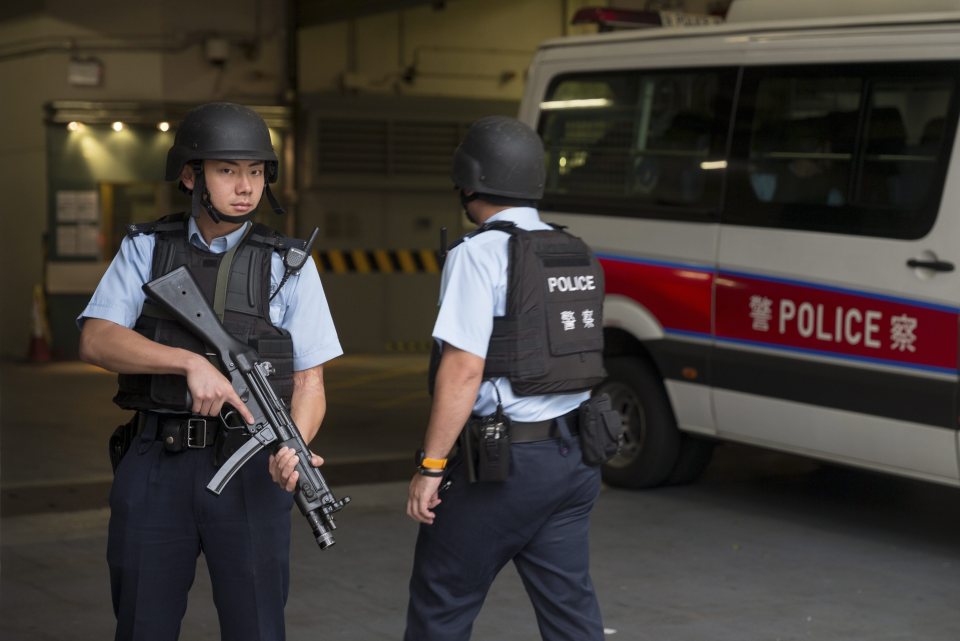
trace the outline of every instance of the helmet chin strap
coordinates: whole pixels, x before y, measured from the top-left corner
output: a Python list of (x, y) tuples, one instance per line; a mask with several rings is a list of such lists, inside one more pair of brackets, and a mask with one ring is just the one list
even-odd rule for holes
[[(248, 221), (255, 215), (255, 209), (243, 215), (235, 216), (225, 214), (216, 209), (210, 200), (210, 196), (206, 186), (201, 162), (191, 164), (194, 171), (195, 181), (191, 196), (191, 214), (195, 219), (200, 216), (201, 209), (206, 211), (212, 220), (216, 223), (224, 222), (236, 224)], [(267, 186), (266, 188), (267, 194), (272, 206), (277, 213), (284, 213)]]
[(459, 195), (461, 204), (464, 211), (469, 220), (475, 224), (479, 224), (470, 213), (468, 206), (469, 203), (479, 198), (479, 193), (475, 192), (469, 195), (466, 194), (465, 190), (459, 189)]
[(270, 189), (269, 183), (265, 183), (264, 187), (264, 191), (267, 198), (274, 212), (279, 215), (284, 214), (285, 210), (282, 208)]

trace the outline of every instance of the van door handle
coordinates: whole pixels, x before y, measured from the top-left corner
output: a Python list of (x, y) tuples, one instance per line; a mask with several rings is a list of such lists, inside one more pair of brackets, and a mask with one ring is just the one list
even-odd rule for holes
[(920, 260), (911, 258), (906, 263), (908, 267), (928, 269), (938, 272), (952, 272), (955, 267), (952, 262), (939, 260)]

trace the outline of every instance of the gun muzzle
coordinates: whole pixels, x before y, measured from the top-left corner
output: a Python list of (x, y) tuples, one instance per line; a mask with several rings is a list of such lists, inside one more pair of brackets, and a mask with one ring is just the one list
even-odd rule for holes
[(324, 519), (319, 515), (323, 512), (316, 510), (307, 514), (307, 519), (317, 542), (322, 551), (335, 544), (335, 540), (332, 534), (332, 530), (336, 528), (335, 524), (331, 518), (329, 519), (329, 527), (324, 523)]
[(328, 532), (324, 532), (317, 535), (316, 538), (318, 544), (321, 550), (324, 550), (331, 546), (335, 544), (334, 536)]

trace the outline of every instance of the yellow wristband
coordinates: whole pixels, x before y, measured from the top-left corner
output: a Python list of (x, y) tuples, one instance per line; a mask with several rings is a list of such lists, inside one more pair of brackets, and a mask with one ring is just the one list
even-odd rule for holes
[(447, 463), (447, 459), (443, 459), (423, 458), (419, 466), (425, 469), (438, 470), (444, 470)]

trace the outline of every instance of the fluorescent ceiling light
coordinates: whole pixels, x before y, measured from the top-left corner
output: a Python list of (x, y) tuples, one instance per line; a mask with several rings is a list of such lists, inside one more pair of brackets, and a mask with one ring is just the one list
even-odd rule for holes
[(612, 105), (612, 100), (605, 98), (592, 98), (588, 99), (573, 99), (567, 100), (545, 101), (540, 103), (541, 110), (550, 110), (576, 108), (594, 108), (607, 107)]

